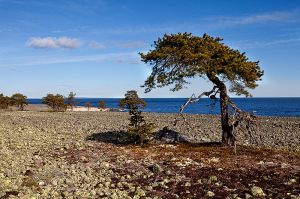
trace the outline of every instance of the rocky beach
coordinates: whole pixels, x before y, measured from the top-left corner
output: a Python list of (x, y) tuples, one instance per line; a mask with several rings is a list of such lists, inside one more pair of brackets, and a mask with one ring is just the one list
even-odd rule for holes
[(28, 111), (1, 111), (0, 119), (0, 198), (210, 198), (247, 198), (251, 197), (284, 198), (295, 198), (300, 197), (300, 118), (294, 118), (258, 117), (257, 128), (254, 135), (256, 142), (252, 143), (249, 135), (241, 133), (237, 134), (238, 140), (237, 155), (232, 148), (221, 147), (217, 142), (221, 139), (219, 116), (207, 115), (184, 115), (194, 128), (189, 130), (182, 122), (173, 127), (173, 122), (177, 115), (149, 113), (145, 114), (147, 120), (156, 124), (159, 131), (167, 126), (171, 130), (177, 132), (190, 143), (177, 143), (155, 142), (145, 146), (118, 144), (128, 124), (128, 113), (112, 112), (50, 112)]

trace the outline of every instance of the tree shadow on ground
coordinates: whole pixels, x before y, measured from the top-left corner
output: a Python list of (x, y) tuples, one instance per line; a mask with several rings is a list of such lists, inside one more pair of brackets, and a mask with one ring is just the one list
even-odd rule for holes
[(122, 131), (106, 131), (108, 132), (103, 132), (95, 133), (87, 137), (86, 136), (86, 140), (102, 142), (115, 144), (118, 145), (122, 145), (131, 144), (131, 137), (128, 132)]
[(191, 146), (192, 147), (201, 147), (199, 146), (210, 147), (220, 146), (222, 145), (221, 142), (209, 142), (205, 141), (201, 142), (194, 140), (186, 135), (176, 131), (168, 129), (168, 127), (164, 127), (163, 129), (157, 132), (155, 137), (154, 141), (160, 143), (180, 143)]
[[(164, 144), (172, 144), (179, 143), (186, 144), (193, 147), (205, 146), (210, 147), (221, 146), (221, 142), (196, 142), (187, 136), (183, 134), (173, 130), (171, 130), (166, 127), (164, 127), (164, 128), (155, 133), (154, 134), (153, 139), (148, 142), (149, 143)], [(86, 140), (93, 141), (101, 142), (110, 143), (118, 145), (129, 145), (134, 144), (134, 142), (132, 138), (132, 135), (125, 131), (106, 131), (108, 132), (103, 132), (95, 133), (87, 137), (86, 136)]]

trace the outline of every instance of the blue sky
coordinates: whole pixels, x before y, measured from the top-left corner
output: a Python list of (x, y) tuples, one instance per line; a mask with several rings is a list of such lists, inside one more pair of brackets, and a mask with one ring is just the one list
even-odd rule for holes
[(210, 88), (211, 84), (205, 80), (197, 79), (192, 80), (188, 88), (178, 92), (172, 92), (167, 88), (157, 89), (145, 95), (140, 87), (150, 72), (150, 67), (140, 62), (139, 52), (145, 52), (150, 49), (154, 40), (166, 33), (189, 32), (200, 36), (204, 33), (224, 37), (224, 42), (232, 47), (244, 52), (253, 61), (259, 60), (265, 74), (257, 89), (252, 92), (255, 97), (261, 97), (300, 96), (300, 0), (285, 0), (211, 1), (141, 0), (125, 0), (121, 1), (109, 0), (0, 0), (0, 93), (10, 95), (18, 91), (32, 98), (44, 96), (48, 93), (58, 93), (66, 95), (72, 90), (82, 97), (122, 97), (127, 90), (136, 89), (142, 97), (187, 97), (194, 93), (200, 93)]

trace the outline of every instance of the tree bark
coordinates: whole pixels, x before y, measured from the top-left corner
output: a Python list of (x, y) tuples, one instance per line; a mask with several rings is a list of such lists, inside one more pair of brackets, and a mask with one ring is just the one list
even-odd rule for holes
[(226, 85), (221, 81), (220, 82), (219, 78), (214, 75), (208, 73), (207, 76), (211, 82), (212, 81), (219, 89), (220, 93), (220, 102), (221, 116), (222, 136), (222, 144), (225, 145), (230, 146), (234, 145), (235, 139), (232, 132), (233, 129), (229, 122), (229, 118), (228, 101), (228, 97)]
[(220, 103), (221, 115), (222, 133), (222, 144), (225, 145), (230, 145), (230, 146), (234, 145), (235, 139), (232, 133), (232, 127), (229, 123), (229, 115), (228, 106), (228, 102), (227, 98), (228, 98), (226, 87), (224, 84), (223, 88), (220, 88)]

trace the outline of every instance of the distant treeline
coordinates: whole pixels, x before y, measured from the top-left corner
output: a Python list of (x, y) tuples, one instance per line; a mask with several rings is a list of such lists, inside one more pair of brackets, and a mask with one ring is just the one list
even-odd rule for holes
[[(42, 103), (47, 105), (53, 111), (65, 111), (69, 108), (72, 110), (78, 104), (75, 97), (77, 95), (73, 92), (70, 92), (67, 98), (60, 94), (48, 94), (44, 97), (42, 99)], [(0, 97), (0, 109), (8, 109), (11, 107), (16, 107), (20, 110), (24, 110), (25, 106), (28, 105), (27, 98), (28, 97), (20, 93), (13, 94), (11, 97), (3, 95), (1, 92)], [(107, 108), (106, 107), (105, 101), (101, 100), (99, 100), (98, 104), (98, 108), (101, 109)], [(89, 109), (93, 106), (90, 102), (86, 102), (85, 106)]]
[(20, 110), (24, 110), (24, 107), (28, 104), (27, 101), (27, 97), (24, 95), (20, 93), (13, 94), (11, 97), (5, 96), (1, 93), (0, 96), (0, 109), (7, 109), (11, 106), (15, 106), (16, 107)]

